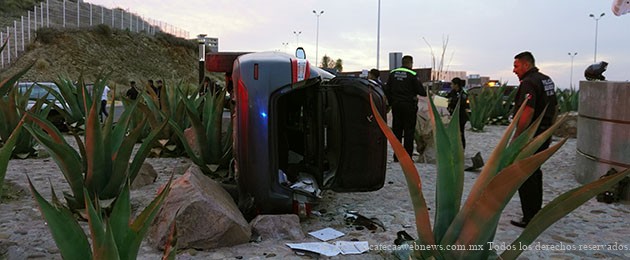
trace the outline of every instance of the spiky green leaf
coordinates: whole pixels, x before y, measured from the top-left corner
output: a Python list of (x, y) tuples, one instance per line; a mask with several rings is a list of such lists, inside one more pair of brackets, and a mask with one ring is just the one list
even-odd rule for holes
[(29, 177), (27, 176), (30, 189), (39, 207), (41, 212), (45, 219), (60, 253), (64, 259), (92, 259), (92, 254), (88, 240), (83, 230), (69, 210), (63, 207), (59, 208), (52, 205), (42, 197), (34, 187)]

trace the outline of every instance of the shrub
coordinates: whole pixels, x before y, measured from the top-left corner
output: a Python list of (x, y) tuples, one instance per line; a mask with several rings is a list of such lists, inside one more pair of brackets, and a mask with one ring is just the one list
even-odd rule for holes
[(579, 97), (579, 91), (573, 88), (562, 90), (558, 89), (556, 90), (556, 94), (558, 98), (558, 106), (560, 114), (572, 111), (578, 111)]
[(175, 36), (164, 32), (158, 31), (160, 32), (156, 32), (155, 37), (156, 39), (165, 43), (169, 45), (175, 46), (179, 46), (184, 47), (190, 49), (195, 49), (197, 48), (197, 44), (193, 41), (178, 37)]
[(99, 35), (101, 35), (105, 37), (111, 37), (113, 33), (111, 27), (105, 24), (99, 24), (95, 26), (94, 26), (92, 30), (95, 33)]
[(49, 27), (45, 27), (43, 28), (39, 28), (36, 32), (36, 36), (37, 34), (36, 40), (44, 44), (51, 44), (55, 43), (56, 39), (61, 35), (61, 32), (56, 29)]

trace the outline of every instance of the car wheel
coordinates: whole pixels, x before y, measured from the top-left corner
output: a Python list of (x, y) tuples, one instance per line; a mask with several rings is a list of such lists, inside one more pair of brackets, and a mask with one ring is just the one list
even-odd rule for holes
[(60, 113), (54, 110), (51, 110), (47, 118), (59, 131), (63, 132), (67, 132), (68, 130), (65, 119)]

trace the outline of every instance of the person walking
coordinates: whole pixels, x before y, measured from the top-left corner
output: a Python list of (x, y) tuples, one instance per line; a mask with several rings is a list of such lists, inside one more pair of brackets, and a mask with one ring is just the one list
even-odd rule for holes
[[(520, 82), (515, 99), (515, 109), (517, 109), (524, 103), (526, 103), (524, 110), (517, 123), (514, 139), (522, 133), (542, 114), (542, 120), (535, 134), (538, 135), (546, 130), (554, 123), (556, 115), (557, 98), (555, 92), (555, 85), (550, 77), (540, 72), (536, 66), (534, 56), (529, 51), (518, 53), (514, 58), (513, 72), (518, 76)], [(511, 220), (511, 224), (523, 228), (527, 226), (532, 218), (538, 213), (542, 206), (542, 198), (543, 194), (542, 185), (542, 172), (539, 167), (519, 188), (519, 194), (523, 216), (521, 220)], [(543, 151), (549, 147), (552, 138), (548, 138), (541, 146), (536, 153)]]
[[(402, 67), (392, 70), (389, 75), (388, 80), (385, 86), (385, 94), (392, 108), (392, 113), (393, 119), (392, 126), (394, 134), (403, 145), (410, 157), (413, 155), (415, 128), (417, 118), (418, 104), (418, 99), (417, 95), (426, 96), (427, 94), (424, 88), (418, 78), (416, 72), (412, 70), (413, 62), (412, 56), (407, 55), (402, 58)], [(397, 162), (399, 160), (394, 155), (394, 161)]]
[(107, 105), (110, 89), (107, 85), (105, 85), (101, 98), (101, 110), (100, 108), (101, 121), (102, 123), (105, 119), (105, 118), (109, 116), (108, 112), (106, 107)]
[(461, 140), (464, 150), (466, 146), (465, 133), (465, 126), (468, 120), (468, 115), (467, 110), (469, 109), (467, 99), (468, 101), (468, 93), (464, 89), (465, 84), (465, 80), (460, 79), (459, 77), (452, 78), (451, 84), (452, 90), (447, 94), (448, 102), (448, 106), (447, 108), (451, 116), (453, 115), (458, 104), (459, 104), (459, 110), (457, 111), (459, 114), (459, 121)]

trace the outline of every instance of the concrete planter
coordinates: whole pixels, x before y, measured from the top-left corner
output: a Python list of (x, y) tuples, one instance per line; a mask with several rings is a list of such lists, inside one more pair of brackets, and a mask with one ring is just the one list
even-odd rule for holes
[[(576, 167), (575, 175), (578, 182), (587, 183), (597, 179), (604, 174), (611, 168), (621, 171), (630, 167), (630, 82), (594, 81), (581, 81), (580, 85), (579, 102)], [(623, 196), (625, 201), (630, 201), (630, 193), (628, 188)]]

